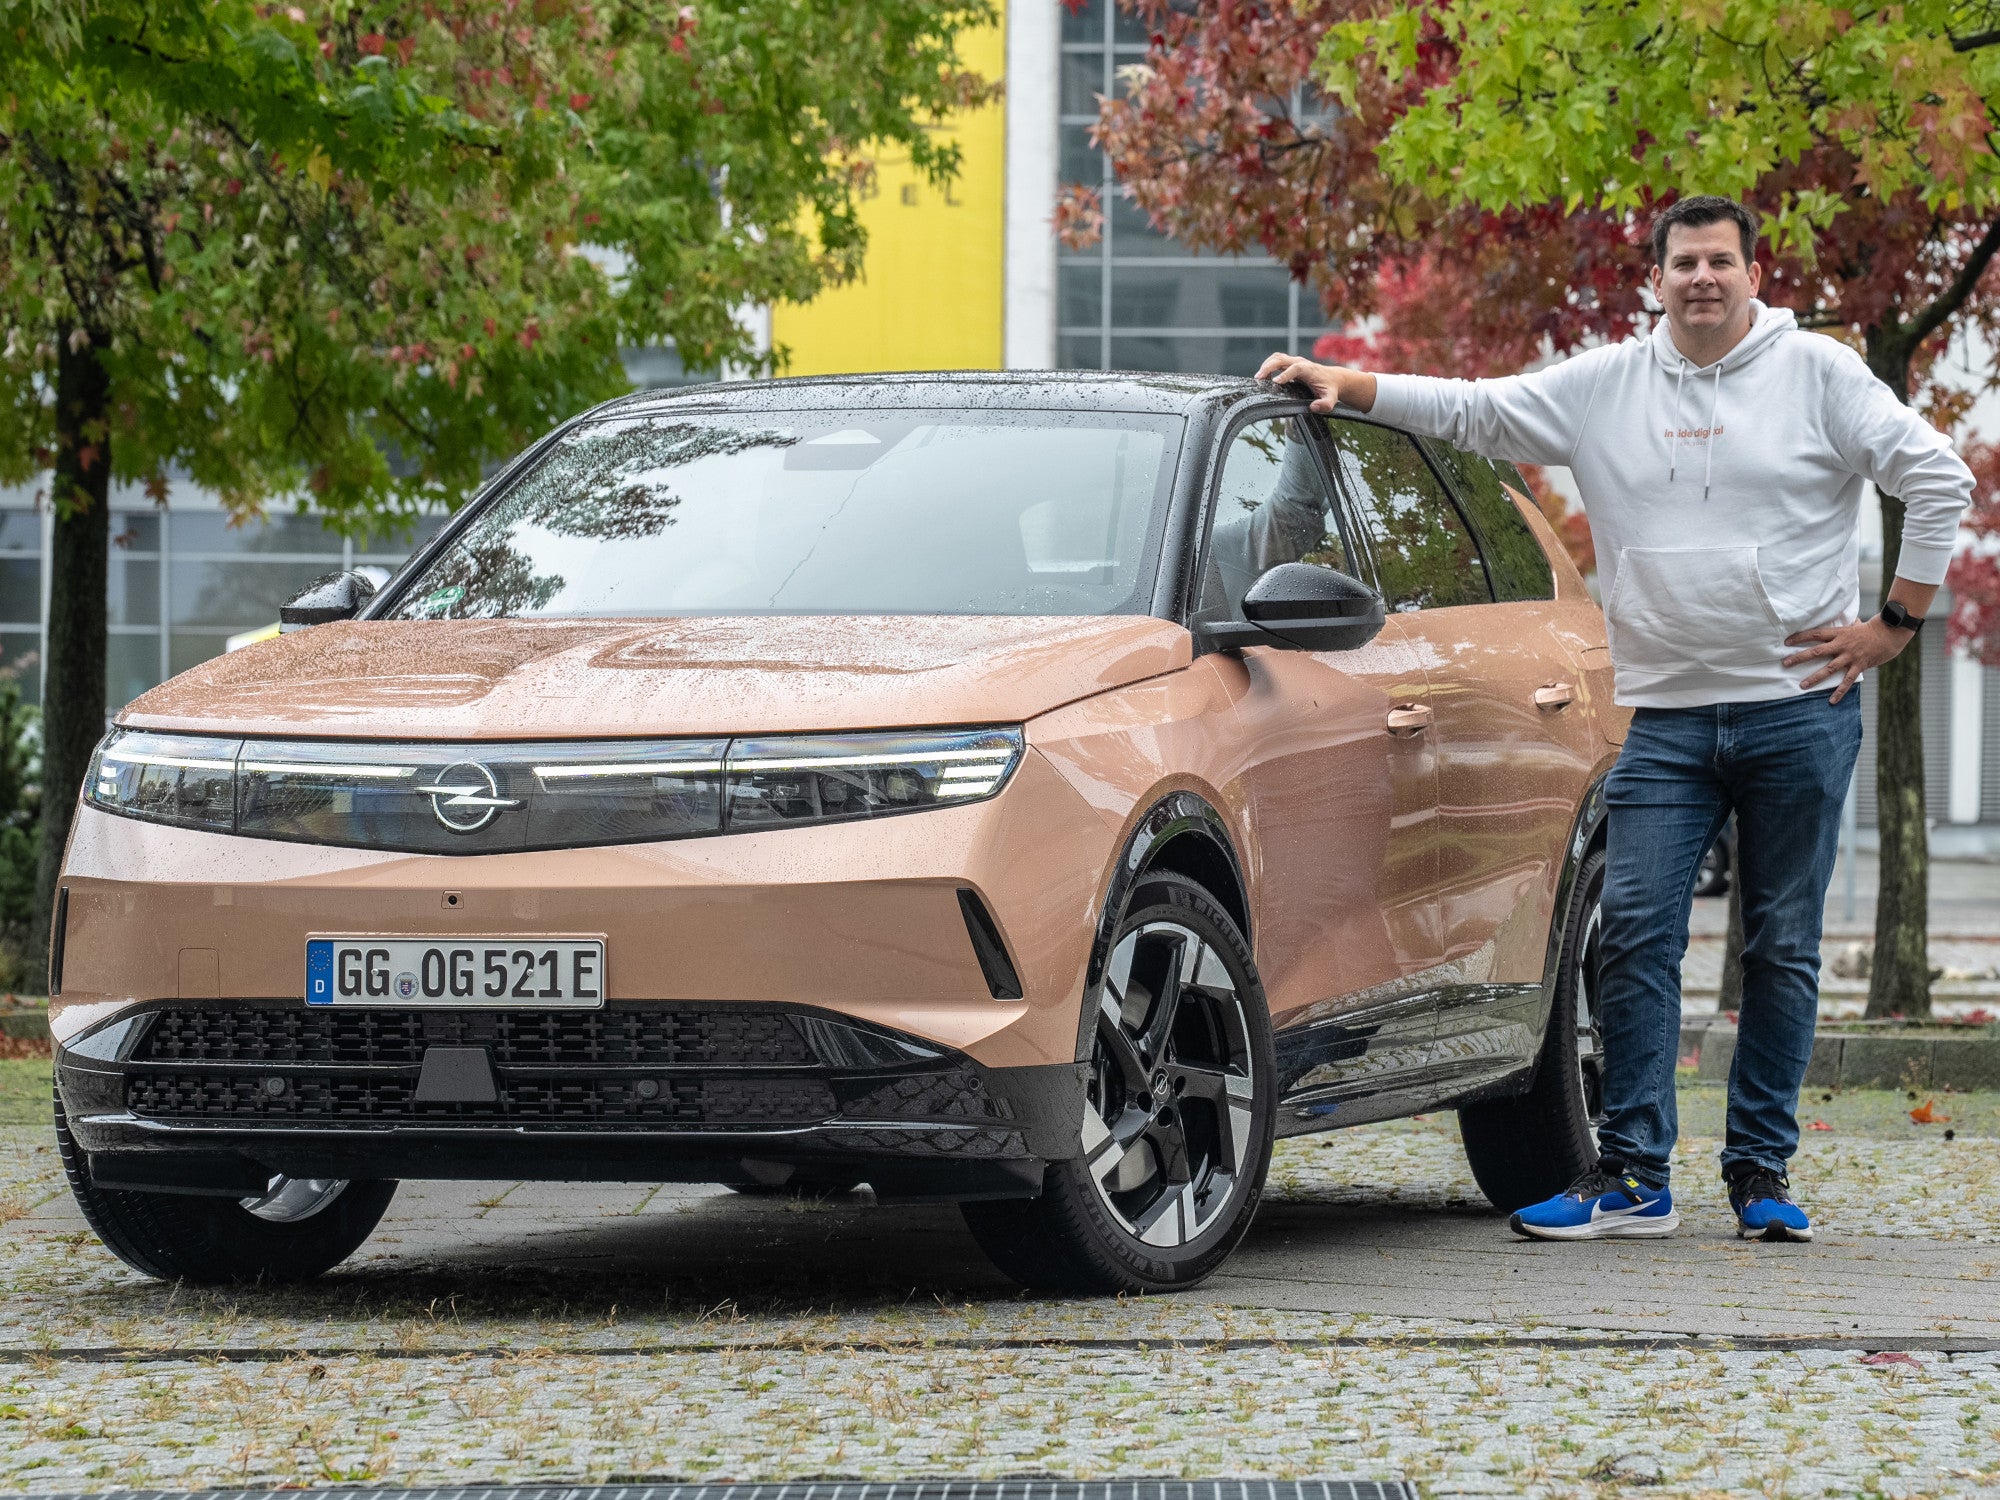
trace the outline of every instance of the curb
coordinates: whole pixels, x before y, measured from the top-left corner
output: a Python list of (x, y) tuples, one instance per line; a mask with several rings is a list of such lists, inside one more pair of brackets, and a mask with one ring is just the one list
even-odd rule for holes
[[(1963, 1037), (1876, 1035), (1822, 1031), (1816, 1036), (1804, 1083), (1809, 1088), (1951, 1089), (1955, 1090), (2000, 1089), (2000, 1037), (1990, 1033)], [(1681, 1057), (1695, 1056), (1699, 1079), (1722, 1083), (1728, 1079), (1737, 1039), (1736, 1026), (1713, 1025), (1700, 1029), (1684, 1027), (1681, 1033)]]

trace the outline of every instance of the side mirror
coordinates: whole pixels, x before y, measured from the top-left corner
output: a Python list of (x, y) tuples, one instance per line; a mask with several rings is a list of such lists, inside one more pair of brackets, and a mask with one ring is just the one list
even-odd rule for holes
[(377, 592), (377, 582), (364, 571), (334, 572), (317, 579), (280, 608), (280, 634), (289, 633), (316, 625), (354, 618)]
[(1260, 645), (1319, 652), (1356, 649), (1376, 637), (1386, 621), (1383, 598), (1357, 579), (1324, 567), (1295, 562), (1277, 565), (1260, 576), (1245, 594), (1243, 604), (1244, 621), (1217, 621), (1199, 627), (1207, 643), (1225, 650)]

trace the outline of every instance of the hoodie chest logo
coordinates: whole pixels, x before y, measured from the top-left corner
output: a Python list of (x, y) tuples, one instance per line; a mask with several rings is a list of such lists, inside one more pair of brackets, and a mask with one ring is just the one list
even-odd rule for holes
[(1722, 424), (1718, 424), (1713, 427), (1694, 427), (1666, 428), (1663, 435), (1670, 443), (1677, 440), (1681, 443), (1706, 442), (1713, 437), (1723, 436), (1727, 428)]

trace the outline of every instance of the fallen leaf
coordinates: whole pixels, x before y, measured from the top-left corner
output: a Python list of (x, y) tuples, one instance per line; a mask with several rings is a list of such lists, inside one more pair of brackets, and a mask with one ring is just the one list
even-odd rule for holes
[(1948, 1123), (1952, 1117), (1936, 1114), (1933, 1099), (1927, 1099), (1917, 1108), (1909, 1111), (1909, 1117), (1912, 1122), (1921, 1124)]
[(1815, 1119), (1809, 1123), (1808, 1129), (1814, 1131), (1832, 1131), (1834, 1128), (1823, 1120)]
[(1885, 1350), (1868, 1353), (1861, 1357), (1861, 1364), (1873, 1366), (1905, 1366), (1921, 1369), (1920, 1362), (1907, 1352)]

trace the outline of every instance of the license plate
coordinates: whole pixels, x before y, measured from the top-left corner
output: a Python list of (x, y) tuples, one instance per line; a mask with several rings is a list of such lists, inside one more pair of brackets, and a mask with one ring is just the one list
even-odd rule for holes
[(313, 1006), (601, 1007), (603, 1003), (604, 946), (603, 941), (489, 938), (443, 940), (355, 936), (310, 938), (306, 945), (306, 1001)]

